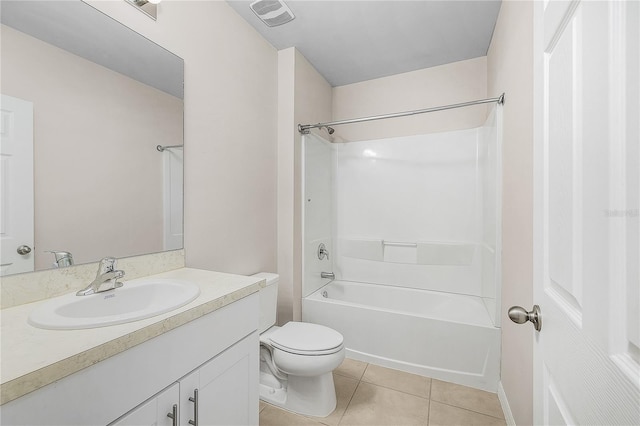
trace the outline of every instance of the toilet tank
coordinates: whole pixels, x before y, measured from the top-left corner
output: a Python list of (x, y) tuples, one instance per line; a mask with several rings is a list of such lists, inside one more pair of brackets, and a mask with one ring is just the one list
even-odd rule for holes
[(259, 333), (262, 333), (276, 323), (277, 302), (278, 286), (279, 274), (262, 272), (253, 275), (253, 277), (266, 279), (266, 287), (260, 289), (259, 294), (260, 305), (259, 322)]

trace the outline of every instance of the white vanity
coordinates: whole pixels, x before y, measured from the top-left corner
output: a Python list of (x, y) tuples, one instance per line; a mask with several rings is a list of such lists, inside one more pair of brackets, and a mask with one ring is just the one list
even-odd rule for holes
[(160, 279), (172, 279), (196, 283), (202, 292), (195, 300), (173, 311), (139, 321), (105, 327), (77, 330), (47, 330), (34, 327), (26, 322), (29, 314), (41, 301), (2, 310), (2, 354), (0, 423), (4, 425), (139, 425), (144, 424), (173, 425), (258, 424), (258, 396), (259, 344), (257, 331), (259, 310), (258, 291), (263, 279), (185, 268), (151, 276)]

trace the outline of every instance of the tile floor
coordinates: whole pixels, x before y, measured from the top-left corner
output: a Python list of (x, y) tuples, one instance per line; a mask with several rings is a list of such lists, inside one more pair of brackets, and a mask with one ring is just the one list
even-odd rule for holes
[(337, 396), (337, 409), (326, 418), (307, 417), (291, 413), (260, 401), (260, 426), (321, 426), (364, 425), (368, 426), (381, 425), (506, 425), (500, 404), (496, 394), (386, 368), (346, 358), (342, 365), (333, 372)]

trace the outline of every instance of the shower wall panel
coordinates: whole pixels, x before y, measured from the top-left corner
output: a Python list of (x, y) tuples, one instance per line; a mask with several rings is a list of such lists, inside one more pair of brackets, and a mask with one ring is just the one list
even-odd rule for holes
[(486, 306), (494, 325), (499, 326), (500, 321), (499, 310), (500, 295), (498, 290), (500, 286), (500, 280), (501, 228), (497, 225), (501, 223), (501, 188), (502, 182), (500, 165), (501, 161), (501, 109), (493, 107), (481, 131), (479, 158), (481, 177), (482, 205), (482, 242), (479, 247), (481, 251), (482, 270), (481, 285), (481, 297)]
[(343, 280), (367, 282), (468, 294), (480, 296), (482, 292), (482, 251), (483, 224), (482, 217), (483, 178), (479, 154), (481, 150), (483, 128), (450, 132), (334, 145), (337, 153), (334, 190), (336, 194), (335, 242), (337, 253), (335, 268)]
[[(331, 280), (321, 278), (321, 272), (331, 272), (334, 252), (332, 242), (332, 225), (334, 208), (332, 187), (334, 164), (334, 149), (330, 143), (317, 135), (311, 134), (303, 136), (303, 171), (304, 181), (302, 202), (304, 238), (303, 245), (303, 271), (302, 296), (306, 297)], [(319, 260), (318, 253), (319, 244), (324, 244), (329, 253), (328, 257)]]

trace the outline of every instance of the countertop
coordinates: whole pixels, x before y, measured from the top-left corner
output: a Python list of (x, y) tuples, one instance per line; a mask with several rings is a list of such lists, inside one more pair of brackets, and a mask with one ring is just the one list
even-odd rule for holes
[(199, 297), (188, 304), (170, 312), (134, 322), (97, 328), (77, 330), (47, 330), (34, 327), (27, 323), (28, 314), (42, 301), (17, 306), (0, 311), (2, 344), (0, 366), (0, 404), (6, 403), (146, 341), (232, 303), (257, 291), (264, 285), (264, 279), (188, 268), (182, 268), (142, 278), (170, 278), (192, 282), (199, 285), (201, 291)]

